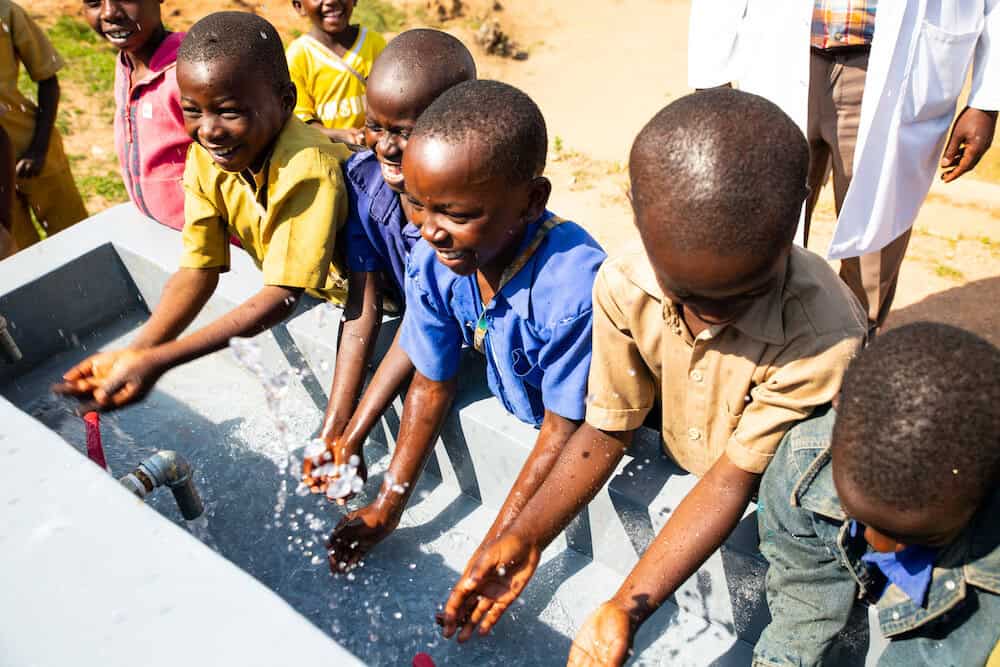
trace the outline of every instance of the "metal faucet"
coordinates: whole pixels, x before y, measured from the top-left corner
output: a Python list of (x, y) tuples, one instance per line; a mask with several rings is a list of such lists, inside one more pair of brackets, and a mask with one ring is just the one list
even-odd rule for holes
[(184, 519), (191, 520), (198, 518), (204, 512), (204, 506), (193, 480), (193, 469), (183, 456), (175, 451), (161, 450), (141, 462), (135, 470), (119, 479), (120, 483), (140, 498), (144, 498), (156, 488), (164, 485), (171, 489), (172, 493)]
[(12, 364), (19, 362), (22, 358), (22, 353), (7, 328), (7, 320), (2, 316), (0, 316), (0, 353), (7, 363)]

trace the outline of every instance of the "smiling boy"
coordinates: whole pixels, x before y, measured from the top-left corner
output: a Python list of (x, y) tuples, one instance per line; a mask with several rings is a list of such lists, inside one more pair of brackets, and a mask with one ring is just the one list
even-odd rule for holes
[(362, 126), (365, 118), (365, 97), (367, 82), (375, 60), (386, 46), (386, 41), (381, 34), (366, 27), (349, 23), (357, 0), (292, 0), (292, 4), (299, 15), (308, 19), (312, 25), (309, 32), (297, 38), (287, 48), (287, 58), (292, 79), (298, 93), (295, 113), (301, 120), (317, 126), (332, 140), (353, 144), (363, 144)]
[(161, 0), (83, 0), (83, 15), (93, 30), (119, 50), (115, 71), (115, 95), (114, 138), (124, 183), (132, 201), (142, 213), (169, 227), (179, 230), (184, 226), (184, 197), (182, 183), (185, 159), (191, 140), (185, 127), (176, 77), (176, 57), (185, 33), (167, 31), (161, 20)]
[(610, 478), (636, 430), (659, 402), (664, 450), (677, 464), (700, 477), (616, 594), (589, 619), (576, 638), (570, 662), (622, 663), (638, 626), (718, 549), (744, 514), (761, 476), (786, 429), (835, 397), (844, 368), (864, 338), (866, 329), (860, 307), (822, 258), (792, 245), (800, 207), (807, 194), (808, 148), (800, 131), (777, 107), (761, 98), (730, 89), (683, 97), (656, 114), (634, 141), (629, 164), (635, 223), (646, 251), (607, 261), (594, 286), (594, 344), (586, 419), (521, 515), (492, 543), (481, 548), (446, 603), (444, 635), (468, 639), (478, 625), (484, 635), (523, 589), (538, 565), (540, 553)]
[(755, 648), (753, 664), (758, 667), (835, 664), (836, 640), (860, 597), (876, 604), (882, 633), (891, 640), (877, 663), (884, 667), (923, 665), (994, 665), (988, 658), (1000, 659), (1000, 447), (1000, 350), (971, 333), (943, 324), (920, 322), (882, 334), (852, 363), (846, 374), (836, 416), (831, 410), (790, 431), (762, 481), (758, 513), (762, 552), (769, 562), (767, 593), (772, 619)]
[(455, 395), (462, 345), (473, 347), (485, 356), (489, 388), (511, 414), (540, 428), (536, 443), (488, 534), (489, 539), (516, 517), (548, 472), (583, 417), (590, 356), (592, 304), (589, 290), (605, 253), (579, 225), (561, 220), (545, 209), (552, 185), (543, 175), (548, 141), (543, 117), (533, 101), (515, 88), (495, 81), (472, 81), (459, 84), (438, 97), (418, 120), (403, 157), (406, 197), (414, 224), (420, 228), (423, 240), (413, 248), (406, 276), (406, 307), (399, 344), (417, 369), (405, 399), (396, 446), (385, 480), (375, 502), (344, 517), (329, 539), (330, 563), (334, 573), (355, 565), (369, 549), (395, 529)]
[[(192, 139), (184, 176), (186, 221), (182, 235), (184, 250), (178, 271), (169, 279), (158, 305), (129, 348), (93, 355), (66, 373), (58, 392), (76, 395), (88, 403), (87, 408), (114, 409), (142, 398), (165, 371), (226, 346), (232, 337), (255, 335), (291, 315), (303, 290), (340, 303), (346, 287), (331, 265), (337, 231), (346, 217), (346, 199), (340, 166), (348, 151), (292, 116), (295, 98), (277, 31), (264, 19), (245, 12), (221, 12), (204, 17), (192, 27), (179, 49), (177, 75), (186, 126)], [(198, 331), (179, 338), (214, 292), (221, 274), (229, 268), (230, 234), (236, 236), (263, 273), (263, 289), (233, 311)]]
[[(343, 166), (350, 210), (343, 234), (350, 289), (340, 332), (336, 366), (321, 434), (336, 467), (347, 462), (354, 456), (359, 456), (358, 475), (367, 479), (362, 446), (370, 430), (397, 392), (400, 385), (413, 374), (413, 365), (396, 340), (379, 365), (373, 385), (385, 391), (367, 393), (356, 414), (355, 409), (381, 323), (383, 311), (383, 294), (389, 294), (398, 305), (403, 305), (405, 268), (411, 249), (420, 238), (420, 230), (408, 221), (400, 196), (405, 186), (401, 168), (403, 154), (418, 117), (439, 95), (456, 84), (476, 78), (476, 65), (470, 52), (458, 39), (441, 31), (417, 28), (398, 35), (379, 56), (372, 70), (366, 97), (368, 114), (364, 130), (369, 151), (356, 154)], [(306, 458), (303, 465), (304, 480), (317, 491), (325, 490), (327, 479), (312, 476), (313, 468), (319, 461)]]

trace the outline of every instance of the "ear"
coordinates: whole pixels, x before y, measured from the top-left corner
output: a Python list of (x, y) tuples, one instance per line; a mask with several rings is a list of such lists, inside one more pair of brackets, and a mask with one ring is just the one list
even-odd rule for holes
[(301, 16), (305, 17), (305, 12), (300, 1), (298, 0), (292, 0), (292, 5), (296, 12)]
[(283, 112), (290, 114), (294, 111), (297, 101), (297, 90), (294, 84), (290, 81), (286, 83), (281, 92), (281, 102)]
[(532, 179), (528, 186), (528, 205), (523, 214), (528, 223), (532, 222), (540, 217), (544, 212), (551, 193), (552, 187), (551, 182), (545, 176), (539, 176)]

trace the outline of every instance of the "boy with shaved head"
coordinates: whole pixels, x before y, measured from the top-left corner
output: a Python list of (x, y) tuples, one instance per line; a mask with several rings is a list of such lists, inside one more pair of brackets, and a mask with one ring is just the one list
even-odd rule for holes
[(594, 337), (586, 419), (519, 517), (472, 561), (447, 602), (444, 619), (446, 637), (461, 628), (460, 640), (469, 637), (477, 625), (487, 633), (528, 582), (539, 562), (540, 553), (613, 474), (635, 431), (659, 402), (662, 406), (662, 440), (666, 452), (677, 464), (702, 478), (673, 514), (615, 596), (591, 616), (575, 640), (570, 662), (623, 663), (636, 628), (720, 547), (744, 514), (760, 478), (786, 430), (834, 398), (848, 362), (863, 341), (867, 329), (860, 307), (823, 259), (792, 244), (801, 205), (807, 194), (808, 148), (800, 131), (776, 106), (757, 96), (721, 89), (679, 99), (658, 113), (637, 136), (629, 159), (634, 218), (646, 251), (607, 261), (594, 285)]
[(756, 645), (754, 665), (759, 667), (834, 664), (835, 641), (860, 597), (876, 604), (881, 630), (891, 641), (879, 661), (880, 666), (945, 665), (994, 665), (1000, 635), (1000, 350), (976, 336), (948, 325), (921, 322), (882, 334), (852, 363), (845, 377), (836, 415), (829, 410), (789, 432), (762, 481), (759, 508), (761, 551), (768, 558), (767, 595), (773, 619)]
[(409, 222), (401, 197), (405, 186), (402, 174), (402, 155), (419, 116), (439, 95), (457, 84), (476, 78), (476, 66), (470, 51), (456, 38), (439, 30), (414, 29), (394, 38), (376, 61), (368, 82), (365, 142), (372, 150), (354, 155), (343, 167), (349, 200), (348, 220), (344, 231), (346, 260), (349, 272), (349, 292), (341, 327), (335, 371), (321, 434), (330, 456), (307, 457), (303, 464), (304, 481), (317, 492), (325, 490), (328, 480), (316, 466), (329, 457), (337, 467), (357, 456), (359, 475), (366, 480), (367, 474), (362, 449), (366, 436), (405, 380), (412, 375), (413, 365), (395, 342), (379, 365), (376, 381), (356, 415), (355, 409), (382, 320), (384, 294), (389, 294), (394, 302), (403, 306), (405, 269), (412, 246), (420, 239), (420, 230)]

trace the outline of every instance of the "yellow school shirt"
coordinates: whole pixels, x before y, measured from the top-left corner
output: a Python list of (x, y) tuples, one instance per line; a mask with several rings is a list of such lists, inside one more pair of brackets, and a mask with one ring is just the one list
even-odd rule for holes
[(366, 86), (359, 78), (367, 80), (375, 59), (385, 47), (386, 43), (382, 35), (361, 26), (357, 38), (351, 48), (342, 58), (309, 35), (300, 36), (289, 45), (286, 52), (290, 74), (296, 87), (298, 96), (295, 113), (304, 122), (319, 120), (326, 128), (361, 128), (365, 120), (364, 97)]
[(194, 142), (189, 148), (184, 172), (185, 224), (182, 232), (183, 250), (181, 268), (230, 268), (230, 235), (235, 235), (263, 273), (264, 285), (304, 288), (315, 296), (340, 304), (346, 299), (346, 273), (335, 252), (336, 235), (347, 217), (347, 197), (340, 164), (351, 154), (345, 147), (331, 142), (317, 129), (291, 116), (281, 131), (265, 165), (252, 179), (222, 170), (203, 147)]
[(22, 94), (17, 88), (19, 65), (23, 63), (32, 80), (36, 82), (51, 78), (65, 64), (41, 29), (20, 6), (8, 0), (0, 0), (0, 124), (10, 137), (14, 148), (15, 156), (20, 157), (29, 146), (34, 134), (37, 106)]

